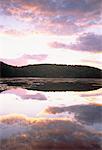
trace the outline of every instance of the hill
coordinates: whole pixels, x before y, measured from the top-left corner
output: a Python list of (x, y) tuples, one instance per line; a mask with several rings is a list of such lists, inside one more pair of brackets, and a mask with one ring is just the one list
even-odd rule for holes
[(65, 65), (49, 64), (43, 64), (31, 65), (19, 67), (9, 65), (2, 62), (0, 62), (0, 65), (1, 77), (33, 77), (50, 78), (101, 78), (102, 76), (102, 70), (100, 70), (100, 69), (88, 66), (74, 65)]

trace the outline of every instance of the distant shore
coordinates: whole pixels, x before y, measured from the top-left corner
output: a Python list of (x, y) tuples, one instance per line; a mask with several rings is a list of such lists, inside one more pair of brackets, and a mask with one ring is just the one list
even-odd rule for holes
[(100, 78), (98, 79), (102, 78), (102, 70), (94, 67), (89, 66), (73, 65), (65, 65), (49, 64), (41, 64), (31, 65), (19, 67), (9, 65), (2, 62), (0, 62), (0, 64), (1, 78), (6, 77), (12, 78), (13, 77), (34, 77), (39, 78), (37, 77), (42, 78)]

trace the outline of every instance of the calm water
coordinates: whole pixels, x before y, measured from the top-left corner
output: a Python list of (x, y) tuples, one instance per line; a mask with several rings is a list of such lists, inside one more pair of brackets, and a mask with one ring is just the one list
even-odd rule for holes
[[(22, 150), (28, 150), (50, 149), (54, 150), (58, 149), (79, 150), (101, 150), (102, 146), (102, 90), (101, 86), (102, 80), (98, 79), (53, 79), (23, 78), (14, 78), (12, 79), (1, 79), (0, 82), (0, 132), (1, 150), (9, 150), (13, 149)], [(59, 91), (53, 90), (53, 86), (55, 86), (55, 82), (57, 84), (61, 82), (68, 85), (72, 83), (72, 88), (69, 90), (65, 90)], [(44, 91), (43, 86), (49, 82), (54, 84), (49, 91)], [(80, 91), (79, 85), (83, 86)], [(38, 90), (41, 85), (42, 90)], [(78, 89), (76, 84), (78, 83)]]

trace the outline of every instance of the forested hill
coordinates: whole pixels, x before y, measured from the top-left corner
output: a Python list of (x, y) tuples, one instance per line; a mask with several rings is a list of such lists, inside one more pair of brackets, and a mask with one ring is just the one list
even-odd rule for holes
[(87, 66), (75, 65), (64, 65), (48, 64), (43, 64), (31, 65), (19, 67), (9, 65), (2, 62), (0, 62), (0, 65), (1, 77), (34, 77), (51, 78), (101, 78), (102, 76), (102, 70), (101, 70), (97, 68)]

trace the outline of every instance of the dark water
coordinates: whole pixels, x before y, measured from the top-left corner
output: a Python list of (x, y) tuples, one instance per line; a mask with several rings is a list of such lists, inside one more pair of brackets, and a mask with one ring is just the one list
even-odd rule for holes
[(98, 79), (54, 79), (22, 78), (14, 78), (12, 79), (1, 79), (0, 82), (0, 143), (0, 150), (46, 150), (50, 149), (55, 150), (63, 149), (70, 150), (102, 150), (102, 90), (101, 86), (102, 80)]

